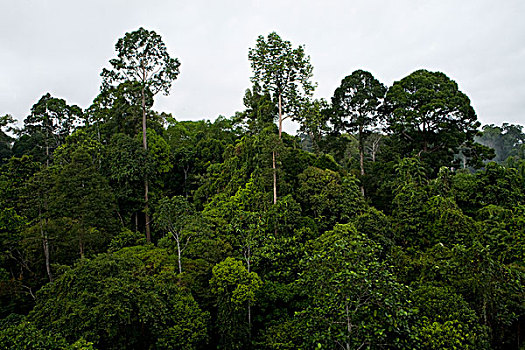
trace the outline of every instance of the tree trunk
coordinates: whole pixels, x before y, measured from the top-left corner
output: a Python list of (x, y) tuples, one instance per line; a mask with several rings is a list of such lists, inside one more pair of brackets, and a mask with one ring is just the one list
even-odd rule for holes
[(48, 129), (46, 127), (46, 139), (45, 143), (46, 151), (46, 168), (50, 167), (49, 166), (49, 133)]
[[(40, 218), (40, 228), (43, 247), (45, 259), (46, 271), (48, 275), (49, 281), (52, 282), (53, 278), (50, 266), (50, 261), (49, 242), (47, 234), (47, 233), (44, 229), (43, 225), (42, 218)], [(39, 214), (41, 215), (41, 210)]]
[(250, 342), (251, 342), (252, 330), (251, 311), (251, 303), (248, 299), (247, 311), (248, 321), (248, 334)]
[(189, 170), (189, 166), (185, 167), (183, 167), (184, 177), (184, 189), (185, 197), (188, 198), (187, 185), (187, 179)]
[[(183, 273), (182, 272), (181, 259), (181, 252), (180, 241), (180, 237), (176, 239), (177, 245), (178, 260), (179, 274)], [(179, 278), (180, 280), (180, 277)]]
[(279, 111), (279, 140), (281, 140), (282, 136), (282, 98), (280, 93), (279, 95), (278, 107)]
[[(276, 152), (274, 151), (272, 155), (273, 157), (272, 168), (273, 166), (273, 203), (276, 204), (277, 200), (277, 182), (276, 161)], [(279, 94), (279, 101), (278, 105), (279, 117), (278, 121), (279, 135), (279, 141), (281, 141), (282, 137), (282, 101), (281, 94)]]
[(276, 164), (276, 155), (275, 150), (273, 153), (272, 151), (273, 161), (272, 163), (273, 167), (273, 204), (276, 204), (277, 200), (277, 183)]
[(82, 237), (80, 237), (79, 242), (79, 248), (80, 258), (83, 259), (84, 259), (84, 246), (83, 242)]
[(149, 209), (148, 196), (148, 189), (149, 191), (148, 183), (148, 179), (146, 174), (144, 186), (145, 186), (145, 210), (144, 208), (145, 214), (145, 225), (146, 237), (147, 243), (151, 243), (150, 223)]
[[(348, 303), (348, 301), (345, 302), (345, 307), (347, 326), (347, 339), (350, 339), (352, 334), (352, 327), (349, 310)], [(350, 350), (350, 346), (351, 344), (347, 341), (346, 345), (346, 349), (349, 350)]]
[[(149, 176), (145, 175), (144, 185), (145, 191), (144, 197), (145, 203), (145, 223), (146, 239), (149, 244), (151, 242), (150, 223), (150, 219), (148, 211), (149, 211), (149, 194), (148, 177)], [(146, 117), (145, 94), (145, 88), (143, 84), (141, 91), (142, 103), (142, 118), (143, 146), (145, 151), (147, 151), (147, 132)]]
[(364, 187), (362, 183), (365, 173), (364, 166), (364, 153), (363, 132), (363, 127), (361, 124), (359, 127), (359, 143), (360, 163), (361, 184), (361, 192), (364, 198), (365, 192)]

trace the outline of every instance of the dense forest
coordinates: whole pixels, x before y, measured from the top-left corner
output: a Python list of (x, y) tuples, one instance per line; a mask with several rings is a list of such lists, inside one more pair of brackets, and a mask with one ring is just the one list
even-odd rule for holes
[[(247, 54), (254, 74), (243, 98), (245, 109), (228, 118), (220, 116), (214, 121), (182, 121), (152, 108), (157, 94), (168, 94), (179, 73), (180, 61), (170, 56), (161, 36), (142, 27), (117, 40), (115, 56), (102, 71), (100, 93), (86, 110), (46, 93), (35, 103), (19, 127), (9, 114), (0, 118), (0, 349), (523, 349), (525, 330), (525, 135), (520, 125), (481, 125), (468, 97), (458, 89), (458, 84), (441, 72), (418, 70), (387, 87), (367, 71), (357, 70), (344, 78), (330, 100), (314, 99), (313, 68), (303, 46), (295, 46), (275, 33), (259, 37)], [(301, 126), (296, 136), (282, 131), (286, 118)]]

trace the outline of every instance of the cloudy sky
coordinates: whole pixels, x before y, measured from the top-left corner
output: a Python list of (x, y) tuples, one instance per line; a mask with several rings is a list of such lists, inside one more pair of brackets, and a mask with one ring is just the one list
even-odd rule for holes
[(525, 124), (525, 0), (323, 0), (174, 0), (170, 1), (54, 0), (0, 0), (0, 115), (9, 114), (22, 121), (29, 113), (31, 107), (46, 92), (86, 109), (99, 91), (101, 71), (115, 55), (114, 45), (125, 33), (143, 27), (161, 35), (171, 55), (181, 61), (181, 72), (168, 97), (158, 96), (154, 106), (156, 110), (170, 112), (179, 120), (215, 119), (219, 115), (229, 116), (242, 109), (242, 97), (250, 82), (251, 71), (247, 56), (257, 37), (275, 31), (295, 46), (304, 44), (314, 67), (314, 80), (319, 83), (315, 96), (329, 99), (343, 78), (357, 69), (368, 70), (387, 86), (420, 68), (443, 72), (458, 83), (461, 90), (469, 96), (481, 122), (500, 124), (504, 122)]

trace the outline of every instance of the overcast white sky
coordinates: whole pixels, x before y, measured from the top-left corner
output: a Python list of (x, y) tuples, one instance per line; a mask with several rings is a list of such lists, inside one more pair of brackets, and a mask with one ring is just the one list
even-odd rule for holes
[(168, 97), (158, 96), (153, 109), (172, 113), (178, 120), (214, 119), (219, 115), (230, 116), (243, 109), (242, 98), (250, 83), (251, 70), (247, 57), (249, 48), (254, 47), (256, 38), (274, 31), (294, 45), (305, 45), (314, 67), (314, 80), (319, 83), (315, 96), (329, 99), (343, 78), (357, 69), (368, 70), (387, 86), (420, 68), (443, 72), (458, 83), (461, 90), (469, 96), (481, 122), (500, 124), (504, 122), (525, 124), (525, 1), (521, 0), (345, 0), (228, 0), (118, 1), (104, 0), (0, 0), (0, 115), (9, 114), (22, 121), (29, 113), (31, 107), (46, 92), (86, 109), (98, 93), (101, 81), (99, 73), (115, 55), (114, 46), (119, 37), (142, 26), (161, 35), (171, 55), (181, 61), (180, 73)]

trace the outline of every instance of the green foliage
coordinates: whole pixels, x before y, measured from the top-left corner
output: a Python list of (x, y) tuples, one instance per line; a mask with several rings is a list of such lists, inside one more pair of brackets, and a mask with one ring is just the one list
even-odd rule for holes
[[(148, 176), (153, 178), (159, 174), (165, 173), (169, 171), (172, 167), (169, 156), (170, 150), (168, 143), (152, 129), (148, 129), (147, 133), (148, 141), (147, 159), (148, 163), (145, 168)], [(137, 140), (139, 140), (141, 136), (137, 135)]]
[(37, 160), (49, 165), (52, 159), (52, 152), (63, 143), (67, 136), (72, 132), (78, 121), (82, 116), (83, 112), (78, 106), (74, 106), (67, 105), (65, 100), (52, 97), (48, 92), (32, 107), (31, 113), (24, 121), (24, 133), (34, 140), (31, 145), (32, 149), (23, 152), (33, 155)]
[(277, 107), (271, 97), (270, 92), (263, 92), (259, 84), (254, 84), (253, 88), (246, 90), (243, 100), (246, 110), (238, 113), (235, 115), (234, 120), (245, 128), (247, 133), (256, 134), (260, 132), (274, 122), (278, 114)]
[(45, 332), (38, 328), (31, 322), (27, 320), (23, 317), (14, 314), (0, 321), (0, 348), (5, 349), (30, 350), (96, 350), (91, 342), (88, 342), (81, 338), (72, 344), (70, 344), (58, 333)]
[[(336, 89), (332, 98), (332, 112), (331, 121), (336, 132), (357, 133), (360, 161), (360, 175), (365, 176), (365, 142), (372, 129), (377, 126), (380, 121), (380, 107), (386, 91), (386, 87), (376, 79), (368, 72), (362, 70), (358, 70), (343, 79), (340, 86)], [(364, 195), (364, 186), (362, 190)]]
[(181, 196), (175, 196), (171, 198), (164, 198), (160, 200), (154, 216), (156, 226), (167, 236), (173, 239), (176, 243), (176, 248), (179, 266), (179, 273), (182, 273), (182, 254), (189, 242), (191, 238), (198, 235), (202, 229), (203, 223), (196, 214), (194, 206)]
[(329, 109), (328, 103), (323, 99), (308, 101), (302, 109), (300, 118), (301, 122), (300, 130), (308, 135), (312, 143), (312, 149), (309, 150), (312, 151), (319, 155), (323, 136), (329, 131), (328, 125), (329, 117), (328, 109)]
[(55, 151), (53, 155), (57, 164), (64, 166), (72, 161), (73, 155), (76, 152), (81, 149), (88, 154), (91, 158), (93, 165), (97, 165), (97, 169), (100, 170), (100, 165), (102, 161), (104, 150), (104, 146), (97, 140), (92, 137), (84, 129), (78, 129), (66, 138), (65, 143), (58, 147)]
[(176, 262), (165, 250), (145, 246), (128, 248), (113, 253), (100, 255), (92, 260), (83, 260), (52, 283), (47, 285), (39, 292), (36, 306), (29, 316), (29, 320), (45, 331), (60, 332), (68, 340), (74, 340), (80, 336), (94, 343), (96, 347), (107, 349), (146, 348), (153, 347), (160, 349), (193, 349), (206, 338), (206, 313), (200, 309), (190, 294), (183, 288), (177, 285)]
[(422, 285), (412, 293), (412, 298), (419, 311), (418, 315), (419, 319), (417, 332), (421, 341), (421, 347), (425, 349), (488, 349), (488, 327), (482, 326), (478, 317), (461, 295), (456, 294), (447, 287), (438, 287), (430, 285)]
[[(248, 55), (253, 72), (251, 88), (244, 93), (244, 109), (230, 118), (220, 116), (214, 121), (183, 121), (152, 109), (156, 93), (168, 93), (179, 72), (179, 60), (171, 58), (159, 34), (141, 28), (119, 39), (109, 69), (102, 69), (102, 89), (86, 112), (46, 93), (33, 107), (20, 130), (13, 127), (14, 119), (8, 115), (0, 117), (0, 349), (14, 349), (452, 349), (522, 349), (525, 323), (525, 138), (520, 125), (485, 126), (481, 135), (469, 98), (443, 73), (419, 70), (386, 88), (369, 73), (359, 70), (344, 78), (331, 101), (313, 100), (312, 65), (302, 46), (295, 48), (275, 33), (259, 37)], [(282, 121), (288, 117), (300, 123), (299, 136), (282, 133)], [(495, 162), (485, 163), (496, 154)]]
[(146, 244), (145, 239), (143, 235), (139, 232), (134, 232), (128, 229), (124, 228), (123, 230), (114, 236), (109, 244), (108, 248), (108, 252), (115, 252), (126, 247), (131, 247)]
[(388, 131), (398, 140), (398, 148), (402, 156), (417, 156), (422, 158), (432, 169), (436, 170), (443, 165), (450, 166), (453, 162), (454, 156), (462, 145), (474, 138), (480, 125), (475, 112), (471, 105), (468, 97), (458, 89), (458, 84), (440, 72), (431, 72), (424, 70), (418, 70), (392, 85), (386, 94), (385, 101), (387, 116)]
[(15, 325), (10, 325), (8, 324), (15, 321), (11, 317), (3, 320), (0, 330), (0, 346), (4, 349), (58, 350), (62, 350), (67, 349), (67, 342), (59, 335), (54, 335), (50, 333), (45, 333), (35, 327), (32, 323), (22, 320), (18, 321)]
[(490, 254), (489, 249), (475, 243), (469, 246), (459, 245), (449, 246), (438, 244), (425, 252), (419, 253), (417, 259), (411, 260), (409, 268), (413, 270), (407, 273), (413, 280), (419, 283), (432, 282), (440, 286), (449, 286), (451, 290), (463, 297), (471, 309), (475, 311), (481, 325), (490, 327), (489, 338), (492, 348), (500, 349), (516, 341), (516, 334), (512, 332), (512, 325), (517, 323), (519, 315), (523, 314), (523, 306), (521, 301), (524, 294), (523, 273), (522, 269), (504, 265), (493, 258)]
[(14, 118), (11, 115), (7, 114), (0, 117), (0, 164), (5, 163), (12, 155), (11, 145), (14, 139), (10, 136), (5, 132), (14, 131), (16, 130), (9, 124), (14, 124), (15, 122)]
[(56, 182), (52, 194), (52, 202), (50, 203), (51, 217), (56, 218), (67, 218), (72, 220), (71, 230), (75, 231), (73, 243), (79, 247), (81, 258), (91, 250), (91, 253), (104, 251), (112, 236), (118, 229), (115, 214), (115, 200), (107, 181), (94, 167), (92, 158), (86, 149), (80, 148), (72, 154), (72, 161), (57, 173)]
[[(115, 86), (106, 86), (93, 101), (91, 105), (86, 112), (85, 116), (88, 127), (100, 142), (109, 141), (114, 134), (122, 133), (132, 137), (141, 131), (141, 83), (133, 81), (124, 81)], [(149, 90), (145, 90), (144, 104), (148, 109), (152, 107), (153, 103), (153, 95)], [(155, 121), (154, 114), (150, 118), (150, 124)]]
[(224, 349), (244, 349), (248, 345), (250, 330), (249, 320), (246, 311), (250, 304), (256, 301), (255, 297), (257, 290), (261, 288), (262, 282), (258, 275), (254, 272), (250, 272), (243, 266), (242, 262), (236, 260), (232, 258), (227, 258), (213, 268), (213, 275), (210, 281), (211, 290), (217, 299), (217, 324), (219, 333), (221, 337), (220, 343)]
[[(141, 210), (143, 203), (143, 190), (142, 181), (148, 169), (145, 168), (149, 165), (147, 158), (147, 154), (142, 147), (139, 141), (125, 134), (114, 134), (106, 148), (103, 165), (103, 173), (107, 178), (115, 196), (117, 201), (121, 217), (125, 219), (124, 225), (132, 225), (132, 215), (136, 216), (138, 211)], [(135, 231), (139, 228), (134, 227)]]
[(510, 208), (515, 206), (524, 202), (523, 181), (518, 175), (516, 169), (510, 169), (492, 162), (489, 162), (483, 172), (476, 173), (477, 183), (476, 202), (481, 206), (492, 204)]
[(408, 299), (409, 288), (397, 282), (388, 262), (379, 259), (380, 246), (362, 234), (358, 233), (351, 224), (335, 226), (333, 231), (328, 232), (313, 241), (304, 262), (304, 271), (298, 282), (307, 300), (306, 308), (297, 315), (306, 319), (308, 332), (303, 335), (303, 348), (315, 348), (316, 344), (329, 348), (357, 348), (362, 347), (373, 348), (385, 345), (398, 348), (403, 346), (408, 338), (410, 317), (415, 313)]
[(165, 175), (165, 187), (168, 187), (169, 193), (177, 194), (191, 197), (202, 183), (208, 167), (220, 163), (224, 161), (223, 153), (225, 148), (229, 145), (234, 143), (237, 134), (231, 121), (219, 116), (214, 123), (206, 121), (185, 121), (179, 122), (171, 119), (170, 124), (164, 134), (164, 136), (170, 148), (170, 160), (173, 165), (173, 169)]
[(263, 92), (270, 93), (273, 103), (277, 105), (280, 98), (283, 113), (292, 115), (297, 119), (300, 114), (300, 108), (306, 98), (312, 94), (315, 86), (310, 80), (312, 76), (312, 72), (313, 68), (310, 63), (310, 58), (305, 54), (303, 45), (294, 49), (289, 41), (284, 41), (277, 33), (273, 32), (266, 37), (262, 36), (257, 37), (256, 47), (250, 50), (248, 56), (254, 75), (251, 79), (252, 82), (261, 86)]
[(113, 70), (104, 69), (101, 74), (104, 80), (103, 87), (105, 88), (115, 83), (127, 81), (137, 81), (154, 95), (161, 91), (167, 95), (171, 86), (172, 81), (176, 79), (179, 73), (179, 68), (180, 64), (178, 59), (170, 57), (164, 44), (161, 37), (153, 31), (149, 31), (141, 27), (136, 31), (128, 33), (122, 38), (118, 40), (115, 46), (117, 53), (117, 58), (109, 60)]
[(297, 194), (298, 200), (304, 209), (305, 213), (316, 219), (320, 229), (323, 231), (331, 227), (336, 223), (344, 223), (349, 221), (349, 219), (361, 211), (365, 206), (364, 200), (359, 192), (357, 185), (357, 180), (351, 176), (342, 177), (339, 173), (329, 170), (324, 170), (312, 167), (308, 167), (304, 172), (299, 175), (299, 189)]
[(378, 115), (380, 103), (386, 92), (386, 87), (373, 77), (371, 73), (361, 70), (357, 70), (343, 79), (340, 86), (335, 91), (332, 100), (333, 111), (334, 115), (332, 121), (336, 128), (350, 132), (359, 132), (359, 134), (367, 133), (372, 128), (378, 124)]
[(494, 161), (500, 163), (504, 161), (509, 157), (519, 155), (520, 146), (525, 142), (525, 135), (522, 130), (523, 126), (514, 124), (502, 123), (504, 124), (500, 127), (493, 124), (483, 126), (483, 131), (480, 135), (476, 137), (476, 141), (495, 150), (495, 156)]

